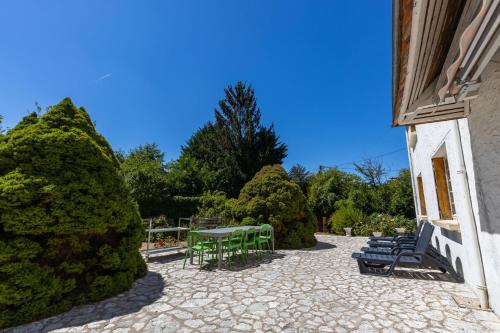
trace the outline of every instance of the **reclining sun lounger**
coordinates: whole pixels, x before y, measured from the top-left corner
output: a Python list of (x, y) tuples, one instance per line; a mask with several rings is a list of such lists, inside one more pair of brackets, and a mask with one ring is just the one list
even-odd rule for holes
[(422, 221), (418, 229), (418, 233), (414, 236), (408, 237), (397, 237), (396, 241), (368, 241), (367, 244), (371, 247), (376, 248), (374, 247), (381, 248), (393, 248), (399, 245), (401, 245), (405, 244), (415, 246), (417, 242), (422, 230), (424, 225), (429, 222), (425, 221)]
[(381, 242), (379, 241), (388, 242), (394, 242), (400, 239), (416, 240), (421, 231), (424, 221), (423, 221), (419, 224), (418, 225), (414, 235), (400, 236), (379, 236), (381, 237), (371, 236), (369, 237), (370, 241), (374, 241)]
[(403, 243), (403, 244), (396, 245), (393, 247), (363, 247), (362, 246), (361, 251), (365, 253), (378, 254), (389, 254), (391, 255), (396, 254), (396, 255), (405, 250), (415, 250), (415, 244), (407, 244)]
[(410, 244), (414, 245), (418, 242), (418, 237), (415, 239), (399, 239), (393, 242), (383, 241), (368, 241), (367, 244), (371, 247), (381, 247), (392, 248), (400, 244)]
[[(398, 255), (382, 254), (360, 253), (353, 253), (352, 257), (357, 260), (359, 268), (361, 274), (385, 276), (390, 276), (396, 267), (400, 266), (404, 267), (425, 268), (431, 268), (440, 270), (443, 273), (449, 272), (456, 280), (463, 280), (455, 271), (446, 258), (443, 257), (435, 251), (429, 248), (429, 244), (433, 234), (434, 226), (425, 222), (417, 242), (414, 250), (407, 250), (401, 251)], [(386, 265), (391, 265), (387, 270), (382, 270)]]
[[(407, 247), (414, 248), (417, 242), (423, 227), (428, 221), (422, 221), (418, 229), (419, 233), (414, 236), (410, 238), (404, 237), (399, 238), (395, 241), (390, 242), (386, 241), (368, 241), (367, 244), (372, 248), (385, 248), (392, 249), (396, 247)], [(378, 251), (374, 250), (370, 250), (370, 252), (375, 253), (381, 253), (390, 254), (391, 250), (384, 250)], [(366, 248), (363, 248), (362, 251), (367, 252)]]

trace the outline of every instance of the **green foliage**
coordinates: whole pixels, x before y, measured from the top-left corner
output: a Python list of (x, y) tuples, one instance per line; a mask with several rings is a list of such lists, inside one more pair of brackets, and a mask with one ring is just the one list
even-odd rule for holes
[(196, 216), (203, 217), (221, 217), (224, 224), (233, 224), (237, 223), (234, 218), (234, 216), (236, 209), (237, 199), (228, 199), (224, 192), (205, 192), (200, 198), (201, 204)]
[[(336, 234), (345, 235), (345, 231), (344, 228), (355, 228), (355, 226), (364, 224), (366, 220), (365, 214), (360, 210), (348, 204), (346, 206), (345, 202), (342, 206), (333, 213), (330, 219), (330, 227), (332, 231)], [(353, 235), (357, 235), (356, 233), (356, 229), (354, 229)]]
[(390, 193), (387, 188), (388, 187), (383, 185), (375, 187), (365, 183), (361, 183), (351, 189), (349, 193), (348, 200), (352, 206), (364, 212), (364, 214), (369, 215), (375, 212), (387, 212), (388, 208), (391, 198)]
[(205, 183), (209, 186), (204, 190), (223, 191), (231, 197), (236, 197), (245, 183), (251, 179), (263, 166), (280, 163), (286, 156), (287, 146), (279, 142), (278, 137), (275, 133), (273, 126), (266, 127), (261, 124), (261, 112), (257, 104), (253, 88), (239, 81), (234, 87), (230, 86), (225, 89), (225, 99), (219, 101), (219, 109), (215, 111), (215, 123), (209, 123), (197, 131), (188, 141), (183, 150), (183, 156), (187, 154), (193, 158), (208, 171), (204, 175), (209, 178)]
[(290, 180), (285, 170), (280, 165), (264, 166), (242, 189), (234, 210), (236, 217), (240, 220), (244, 218), (244, 223), (260, 224), (265, 223), (271, 224), (274, 228), (277, 245), (282, 248), (301, 248), (314, 246), (316, 242), (314, 235), (316, 228), (316, 219), (309, 209), (306, 199), (299, 186)]
[(359, 223), (354, 226), (354, 234), (360, 236), (371, 236), (375, 232), (381, 232), (385, 236), (394, 236), (397, 234), (395, 228), (406, 228), (406, 232), (410, 233), (415, 231), (415, 224), (413, 220), (400, 215), (396, 216), (392, 216), (387, 214), (375, 213), (366, 218), (365, 223)]
[(388, 209), (389, 214), (394, 215), (402, 215), (408, 218), (415, 218), (415, 212), (411, 179), (411, 175), (409, 169), (402, 169), (397, 177), (392, 179), (387, 182), (388, 189), (391, 194), (391, 198), (390, 203)]
[(127, 185), (133, 197), (138, 204), (141, 215), (144, 218), (155, 216), (165, 213), (165, 204), (169, 196), (167, 189), (167, 175), (164, 164), (164, 155), (155, 144), (146, 144), (134, 149), (127, 155), (123, 157), (123, 161), (121, 166), (125, 179)]
[(347, 198), (350, 192), (360, 181), (358, 176), (333, 168), (326, 171), (320, 170), (318, 173), (311, 177), (310, 182), (308, 202), (311, 208), (318, 218), (325, 216), (330, 216), (335, 210), (335, 203), (340, 200)]
[(190, 217), (196, 215), (197, 212), (201, 204), (201, 200), (200, 196), (196, 197), (173, 196), (167, 201), (166, 205), (167, 209), (166, 209), (168, 217), (176, 220), (180, 217)]
[(126, 186), (117, 160), (110, 146), (102, 136), (97, 133), (90, 118), (83, 108), (76, 108), (69, 99), (65, 99), (42, 116), (33, 113), (24, 118), (16, 127), (8, 131), (0, 140), (0, 314), (0, 327), (15, 325), (67, 310), (74, 305), (105, 298), (129, 288), (134, 280), (146, 272), (146, 266), (138, 251), (144, 235), (139, 214)]
[(290, 179), (299, 185), (305, 195), (307, 192), (307, 188), (309, 179), (311, 175), (304, 166), (300, 165), (301, 164), (296, 164), (290, 168), (288, 175), (289, 175)]
[(183, 154), (179, 159), (168, 164), (167, 167), (168, 175), (167, 173), (168, 191), (170, 195), (184, 196), (185, 197), (192, 196), (192, 197), (201, 195), (209, 186), (217, 181), (213, 178), (217, 177), (199, 163), (196, 159), (187, 154)]

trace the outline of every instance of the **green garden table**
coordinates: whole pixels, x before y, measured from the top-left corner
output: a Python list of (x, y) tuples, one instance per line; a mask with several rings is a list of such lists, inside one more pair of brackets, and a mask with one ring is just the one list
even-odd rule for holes
[[(218, 268), (220, 269), (222, 265), (223, 255), (222, 251), (223, 245), (223, 239), (231, 235), (232, 232), (236, 230), (241, 230), (245, 231), (249, 229), (256, 229), (259, 233), (260, 229), (260, 226), (237, 226), (233, 227), (221, 228), (216, 229), (212, 229), (198, 230), (198, 233), (205, 236), (217, 239), (218, 245)], [(274, 253), (274, 230), (271, 226), (272, 244), (272, 253)], [(193, 261), (193, 257), (191, 253), (191, 264)]]

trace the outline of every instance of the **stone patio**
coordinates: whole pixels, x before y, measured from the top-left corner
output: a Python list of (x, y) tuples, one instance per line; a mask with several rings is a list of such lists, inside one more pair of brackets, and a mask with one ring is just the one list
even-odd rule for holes
[(64, 314), (12, 329), (7, 332), (227, 332), (479, 332), (500, 332), (500, 320), (491, 312), (482, 311), (459, 307), (452, 296), (474, 297), (467, 286), (449, 281), (448, 277), (436, 272), (413, 274), (398, 272), (396, 277), (386, 278), (359, 275), (356, 262), (349, 256), (363, 245), (366, 239), (318, 235), (318, 247), (308, 250), (279, 251), (272, 257), (266, 257), (262, 260), (254, 260), (251, 265), (230, 270), (199, 270), (194, 265), (182, 270), (182, 256), (153, 258), (149, 265), (150, 271), (147, 276), (137, 281), (131, 290), (113, 298), (94, 304), (76, 308)]

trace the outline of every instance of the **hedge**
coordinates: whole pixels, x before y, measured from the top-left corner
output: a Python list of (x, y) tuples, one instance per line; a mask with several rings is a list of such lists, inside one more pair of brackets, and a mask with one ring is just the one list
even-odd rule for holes
[(132, 200), (121, 175), (118, 162), (110, 146), (102, 136), (97, 133), (89, 116), (83, 108), (76, 108), (68, 97), (41, 116), (34, 113), (27, 116), (15, 127), (0, 137), (0, 328), (31, 321), (67, 310), (75, 305), (99, 300), (126, 290), (135, 279), (145, 274), (146, 266), (138, 251), (144, 236), (144, 230), (136, 204)]

